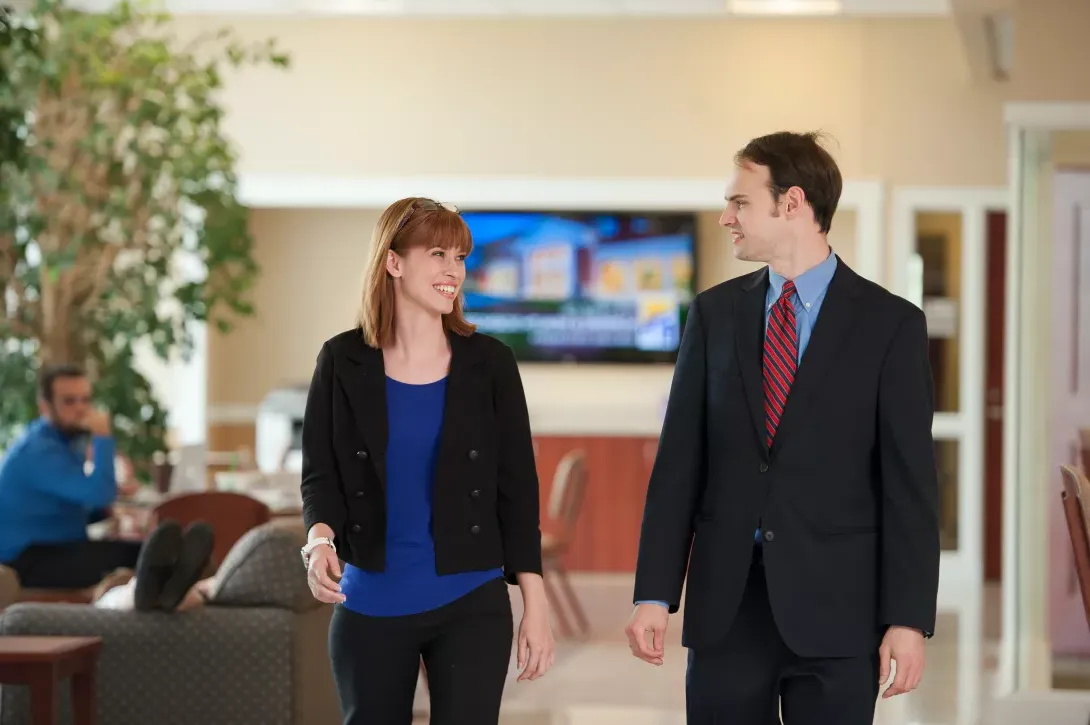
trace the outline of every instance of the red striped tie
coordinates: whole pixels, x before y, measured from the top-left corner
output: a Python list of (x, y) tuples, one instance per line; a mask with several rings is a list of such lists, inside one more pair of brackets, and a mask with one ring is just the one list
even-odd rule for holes
[(764, 351), (764, 383), (766, 418), (766, 443), (770, 449), (780, 422), (797, 369), (797, 342), (796, 315), (792, 301), (795, 291), (794, 281), (785, 281), (780, 298), (772, 306), (765, 336)]

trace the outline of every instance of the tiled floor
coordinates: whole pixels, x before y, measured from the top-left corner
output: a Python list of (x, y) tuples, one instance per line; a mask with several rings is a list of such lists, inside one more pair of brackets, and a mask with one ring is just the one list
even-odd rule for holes
[[(591, 637), (583, 642), (569, 640), (559, 642), (555, 665), (548, 675), (535, 682), (517, 683), (513, 672), (505, 695), (503, 725), (684, 725), (685, 650), (679, 645), (680, 617), (672, 618), (666, 661), (662, 667), (650, 666), (632, 657), (624, 641), (623, 628), (630, 611), (631, 577), (578, 577), (575, 582), (591, 623)], [(976, 610), (941, 611), (937, 637), (929, 643), (927, 669), (919, 690), (911, 694), (879, 702), (874, 725), (975, 725), (994, 670), (998, 614), (994, 610), (998, 597), (992, 591)], [(421, 687), (417, 702), (421, 723), (426, 723), (427, 695)], [(513, 594), (516, 618), (520, 615), (518, 593)]]

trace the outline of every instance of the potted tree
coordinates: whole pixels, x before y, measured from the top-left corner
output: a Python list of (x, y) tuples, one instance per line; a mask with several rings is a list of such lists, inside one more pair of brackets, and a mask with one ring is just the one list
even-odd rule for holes
[(246, 296), (258, 273), (247, 225), (247, 211), (237, 198), (237, 152), (220, 128), (225, 112), (218, 98), (226, 71), (251, 64), (289, 65), (272, 40), (246, 46), (227, 29), (180, 44), (170, 31), (170, 15), (123, 1), (104, 12), (85, 12), (61, 0), (35, 0), (17, 10), (0, 9), (0, 390), (0, 451), (35, 414), (35, 379), (41, 364), (75, 362), (89, 370), (99, 400), (113, 415), (118, 448), (140, 466), (165, 447), (166, 412), (134, 360), (137, 346), (149, 344), (165, 361), (187, 355), (191, 347), (190, 323), (199, 319), (229, 330), (233, 316), (253, 314)]

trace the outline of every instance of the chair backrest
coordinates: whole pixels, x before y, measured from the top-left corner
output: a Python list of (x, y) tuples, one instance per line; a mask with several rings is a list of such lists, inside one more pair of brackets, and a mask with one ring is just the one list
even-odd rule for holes
[(559, 462), (554, 476), (547, 509), (549, 519), (560, 527), (559, 537), (570, 539), (574, 533), (575, 528), (585, 495), (588, 476), (585, 450), (579, 449), (572, 449)]
[(1061, 497), (1072, 546), (1076, 571), (1084, 606), (1088, 627), (1090, 627), (1090, 482), (1080, 470), (1072, 466), (1062, 464), (1061, 471), (1064, 486)]
[(236, 492), (206, 491), (178, 494), (167, 498), (153, 509), (149, 524), (151, 526), (168, 519), (176, 521), (184, 527), (192, 522), (203, 521), (212, 526), (215, 538), (211, 567), (217, 569), (236, 542), (250, 530), (270, 521), (271, 513), (267, 505), (251, 497)]

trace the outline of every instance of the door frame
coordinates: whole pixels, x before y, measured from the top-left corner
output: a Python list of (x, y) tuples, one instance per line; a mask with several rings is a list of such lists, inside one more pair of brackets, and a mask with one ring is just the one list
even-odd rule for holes
[(958, 550), (941, 552), (939, 607), (955, 608), (968, 597), (979, 598), (984, 582), (983, 500), (984, 490), (984, 395), (986, 304), (984, 263), (987, 247), (987, 212), (1009, 210), (1008, 190), (1001, 187), (898, 187), (892, 191), (892, 291), (922, 307), (921, 290), (914, 288), (909, 275), (915, 239), (915, 216), (917, 212), (956, 213), (961, 217), (962, 255), (959, 318), (959, 410), (955, 412), (936, 412), (932, 431), (936, 439), (958, 440)]
[(1047, 692), (1051, 689), (1051, 656), (1048, 626), (1048, 575), (1049, 537), (1040, 535), (1047, 530), (1050, 487), (1040, 483), (1050, 479), (1047, 433), (1049, 418), (1049, 388), (1047, 351), (1041, 351), (1032, 336), (1024, 335), (1051, 306), (1042, 296), (1052, 269), (1050, 255), (1042, 255), (1033, 245), (1043, 226), (1039, 201), (1048, 188), (1049, 179), (1042, 172), (1051, 162), (1051, 133), (1058, 131), (1090, 131), (1090, 102), (1011, 102), (1004, 105), (1004, 119), (1007, 129), (1010, 208), (1008, 226), (1004, 449), (1004, 526), (1002, 630), (995, 695), (1016, 700), (1022, 692), (1035, 691), (1044, 696), (1063, 697), (1062, 693)]

